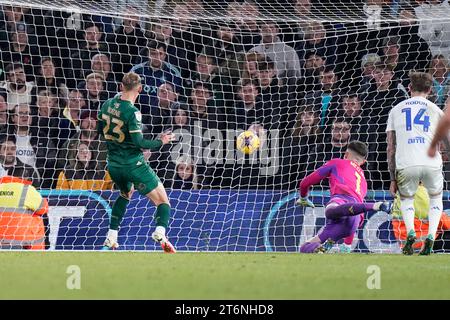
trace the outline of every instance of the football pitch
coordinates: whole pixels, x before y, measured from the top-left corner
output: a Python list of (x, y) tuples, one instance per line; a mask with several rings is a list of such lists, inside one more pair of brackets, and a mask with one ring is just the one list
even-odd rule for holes
[[(278, 253), (180, 253), (171, 255), (153, 252), (0, 252), (0, 299), (182, 299), (379, 299), (450, 299), (450, 255), (414, 256), (364, 254), (337, 254), (309, 255)], [(80, 289), (68, 289), (79, 285)]]

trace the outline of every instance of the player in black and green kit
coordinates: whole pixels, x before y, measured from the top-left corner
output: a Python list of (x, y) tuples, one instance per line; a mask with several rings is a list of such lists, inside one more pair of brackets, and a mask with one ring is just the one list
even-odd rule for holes
[(121, 93), (115, 97), (106, 101), (102, 106), (98, 117), (99, 133), (103, 135), (106, 141), (108, 152), (107, 160), (109, 174), (120, 191), (120, 195), (113, 205), (109, 231), (104, 246), (104, 250), (112, 250), (118, 248), (118, 230), (133, 191), (133, 184), (139, 193), (148, 197), (157, 207), (155, 219), (156, 223), (156, 229), (151, 237), (162, 245), (164, 252), (175, 253), (174, 247), (168, 240), (165, 234), (170, 215), (170, 206), (167, 194), (158, 177), (149, 166), (144, 158), (142, 149), (149, 149), (154, 150), (174, 140), (174, 135), (170, 133), (162, 134), (158, 140), (147, 140), (143, 138), (141, 127), (141, 114), (134, 104), (142, 89), (141, 78), (136, 73), (130, 72), (124, 76), (121, 85)]

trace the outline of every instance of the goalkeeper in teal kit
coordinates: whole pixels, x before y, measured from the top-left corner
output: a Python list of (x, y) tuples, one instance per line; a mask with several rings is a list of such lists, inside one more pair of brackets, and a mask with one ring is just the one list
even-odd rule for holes
[(108, 250), (118, 249), (118, 230), (133, 191), (133, 184), (140, 194), (147, 196), (157, 207), (155, 218), (156, 228), (151, 237), (162, 246), (165, 253), (176, 253), (175, 249), (165, 235), (170, 215), (170, 206), (167, 194), (160, 180), (144, 159), (142, 149), (148, 149), (155, 150), (174, 140), (174, 135), (170, 133), (162, 134), (158, 140), (147, 140), (143, 138), (141, 127), (141, 112), (133, 105), (142, 90), (141, 79), (134, 71), (124, 75), (121, 85), (121, 93), (115, 97), (106, 101), (102, 106), (98, 118), (98, 131), (105, 139), (108, 151), (107, 160), (109, 173), (116, 186), (120, 191), (120, 195), (113, 205), (108, 234), (103, 249)]

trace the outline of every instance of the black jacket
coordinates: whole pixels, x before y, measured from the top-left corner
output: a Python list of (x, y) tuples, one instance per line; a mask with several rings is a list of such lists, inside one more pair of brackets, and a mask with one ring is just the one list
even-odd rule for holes
[(264, 124), (266, 123), (264, 115), (264, 111), (262, 102), (259, 96), (253, 108), (247, 109), (244, 102), (236, 94), (236, 98), (234, 108), (230, 109), (227, 116), (227, 123), (230, 129), (234, 129), (235, 130), (239, 129), (243, 130), (247, 130), (249, 126), (256, 123), (259, 124)]
[(111, 55), (111, 60), (113, 69), (117, 74), (117, 80), (120, 81), (125, 73), (129, 72), (139, 57), (139, 51), (147, 44), (147, 39), (138, 25), (131, 34), (125, 33), (123, 25), (116, 29), (114, 33), (108, 35), (106, 39)]
[(37, 187), (37, 188), (41, 186), (41, 179), (40, 179), (38, 174), (34, 169), (34, 168), (21, 162), (19, 159), (16, 159), (16, 165), (12, 167), (4, 167), (2, 168), (6, 170), (7, 174), (7, 175), (21, 178), (27, 180), (32, 181), (33, 186)]
[(387, 140), (386, 131), (388, 116), (391, 109), (396, 105), (407, 98), (406, 93), (398, 88), (398, 81), (393, 81), (387, 91), (377, 91), (375, 84), (362, 99), (364, 101), (363, 110), (363, 117), (369, 119), (369, 133), (368, 138), (369, 152), (368, 161), (369, 177), (368, 181), (369, 185), (369, 189), (388, 189), (390, 180), (387, 163)]
[[(54, 178), (57, 151), (56, 142), (58, 141), (51, 141), (57, 139), (57, 138), (50, 139), (48, 135), (39, 132), (38, 128), (33, 128), (29, 130), (30, 142), (35, 154), (36, 160), (35, 166), (39, 174), (41, 179), (39, 187), (42, 188), (52, 188), (55, 181)], [(16, 134), (15, 127), (11, 127), (10, 134)]]

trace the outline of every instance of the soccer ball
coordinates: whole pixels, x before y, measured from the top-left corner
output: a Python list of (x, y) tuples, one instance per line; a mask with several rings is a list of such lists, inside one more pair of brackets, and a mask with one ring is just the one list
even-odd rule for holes
[(253, 153), (259, 148), (260, 144), (260, 140), (257, 134), (250, 130), (249, 130), (242, 132), (237, 138), (237, 147), (242, 153), (247, 154), (251, 154)]

